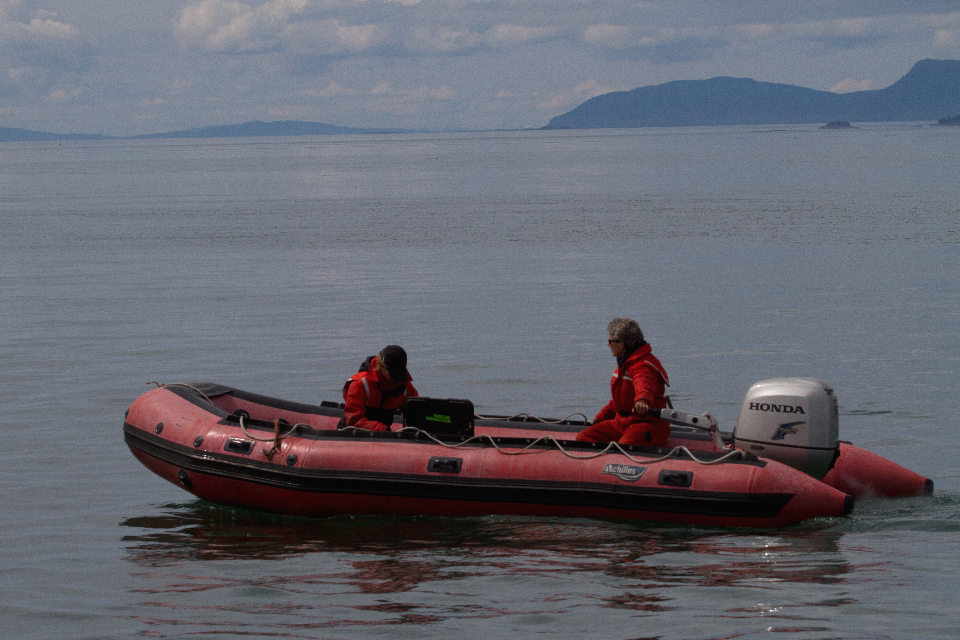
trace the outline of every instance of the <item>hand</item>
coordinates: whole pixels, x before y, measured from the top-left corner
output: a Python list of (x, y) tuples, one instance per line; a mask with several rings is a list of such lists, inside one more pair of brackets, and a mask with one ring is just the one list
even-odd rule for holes
[(642, 416), (646, 414), (650, 409), (649, 405), (645, 402), (641, 400), (637, 402), (634, 406), (633, 410), (637, 415)]

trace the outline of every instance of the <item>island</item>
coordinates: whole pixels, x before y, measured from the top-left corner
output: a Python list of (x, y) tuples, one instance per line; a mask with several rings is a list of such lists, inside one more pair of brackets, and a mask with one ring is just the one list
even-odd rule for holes
[(857, 91), (843, 94), (791, 85), (759, 81), (747, 78), (719, 77), (703, 80), (680, 80), (624, 91), (611, 92), (591, 98), (572, 110), (551, 119), (544, 129), (571, 129), (738, 125), (801, 124), (849, 122), (935, 121), (945, 113), (954, 112), (960, 102), (960, 60), (927, 60), (918, 61), (900, 80), (883, 89)]
[(834, 121), (826, 124), (820, 127), (820, 129), (856, 129), (859, 128), (854, 126), (848, 121)]

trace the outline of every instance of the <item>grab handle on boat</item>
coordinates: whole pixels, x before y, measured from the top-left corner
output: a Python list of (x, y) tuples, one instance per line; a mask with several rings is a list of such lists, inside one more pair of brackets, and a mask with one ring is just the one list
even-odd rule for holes
[(460, 473), (463, 462), (461, 458), (431, 457), (428, 462), (428, 472), (447, 473)]

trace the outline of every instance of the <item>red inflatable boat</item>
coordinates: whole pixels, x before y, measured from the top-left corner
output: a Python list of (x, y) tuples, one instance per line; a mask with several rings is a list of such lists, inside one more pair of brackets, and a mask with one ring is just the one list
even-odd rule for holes
[(326, 516), (354, 514), (454, 516), (515, 515), (626, 519), (720, 526), (778, 527), (812, 518), (841, 516), (850, 512), (855, 497), (879, 495), (918, 495), (932, 491), (932, 482), (893, 463), (845, 443), (835, 443), (821, 479), (800, 468), (820, 452), (783, 463), (766, 456), (779, 445), (719, 436), (710, 417), (664, 411), (664, 418), (676, 425), (666, 447), (652, 448), (574, 442), (573, 437), (585, 424), (581, 421), (542, 422), (524, 416), (486, 418), (475, 416), (471, 402), (458, 400), (411, 399), (389, 432), (342, 428), (342, 404), (304, 405), (209, 383), (162, 385), (137, 398), (126, 413), (123, 437), (134, 455), (153, 472), (204, 500), (233, 507), (298, 516)]

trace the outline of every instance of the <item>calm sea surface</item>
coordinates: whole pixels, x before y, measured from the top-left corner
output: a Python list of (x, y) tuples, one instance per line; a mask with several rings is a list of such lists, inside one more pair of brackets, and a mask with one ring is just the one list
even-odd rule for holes
[[(0, 467), (0, 635), (5, 638), (494, 638), (715, 639), (768, 637), (806, 639), (958, 638), (960, 626), (960, 129), (873, 124), (854, 131), (820, 131), (816, 127), (671, 129), (216, 140), (0, 144), (0, 379), (3, 461)], [(930, 498), (860, 502), (851, 516), (776, 530), (732, 530), (584, 520), (379, 518), (287, 519), (229, 510), (201, 502), (140, 466), (122, 442), (123, 411), (150, 384), (207, 380), (304, 402), (338, 399), (342, 382), (365, 357), (391, 341), (406, 346), (415, 383), (424, 395), (471, 398), (481, 413), (592, 414), (606, 401), (613, 363), (606, 345), (605, 323), (617, 315), (635, 317), (670, 374), (676, 407), (714, 415), (730, 431), (749, 385), (773, 376), (815, 376), (833, 384), (841, 405), (841, 437), (933, 478), (937, 492)]]

